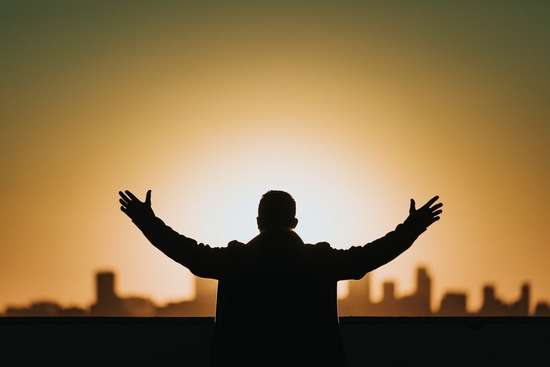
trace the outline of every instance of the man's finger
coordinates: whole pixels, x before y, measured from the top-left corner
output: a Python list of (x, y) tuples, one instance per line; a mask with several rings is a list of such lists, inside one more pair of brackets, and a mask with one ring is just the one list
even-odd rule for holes
[(439, 199), (439, 196), (437, 195), (433, 197), (422, 207), (422, 209), (430, 207), (431, 205)]
[(121, 206), (120, 209), (121, 211), (127, 214), (127, 209), (125, 207)]
[(430, 210), (435, 211), (443, 206), (443, 203), (439, 203), (430, 208)]
[(415, 203), (414, 199), (411, 198), (410, 201), (410, 207), (409, 212), (410, 214), (414, 213), (416, 209), (415, 208)]
[(119, 194), (122, 199), (129, 203), (131, 200), (121, 191), (119, 191)]
[(125, 207), (129, 206), (128, 205), (128, 203), (122, 199), (119, 199), (120, 204)]
[(148, 190), (146, 194), (146, 198), (145, 202), (149, 205), (151, 205), (151, 190)]
[(139, 201), (139, 200), (133, 193), (128, 190), (125, 190), (125, 193), (133, 200)]
[(432, 214), (434, 217), (440, 215), (442, 212), (442, 210), (438, 210), (432, 213)]

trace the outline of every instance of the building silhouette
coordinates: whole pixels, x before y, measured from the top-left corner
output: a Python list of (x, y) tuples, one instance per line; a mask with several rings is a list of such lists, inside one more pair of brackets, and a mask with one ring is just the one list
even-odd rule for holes
[(537, 316), (550, 316), (550, 305), (546, 302), (541, 302), (543, 301), (539, 302), (538, 302), (535, 308), (534, 314)]
[(426, 316), (432, 314), (431, 307), (431, 300), (432, 282), (425, 267), (418, 267), (416, 274), (416, 289), (412, 294), (397, 298), (395, 292), (396, 287), (395, 283), (391, 281), (385, 281), (382, 285), (382, 298), (380, 302), (372, 302), (370, 295), (370, 277), (368, 274), (360, 280), (348, 281), (349, 291), (348, 297), (339, 300), (339, 313), (343, 316), (385, 316), (389, 315), (412, 316)]
[(195, 317), (206, 316), (211, 316), (215, 315), (216, 300), (217, 284), (217, 280), (193, 277), (195, 285), (195, 299), (187, 301), (173, 302), (161, 307), (157, 307), (156, 312), (157, 316), (191, 316)]
[(118, 297), (116, 290), (116, 277), (114, 273), (110, 271), (105, 271), (96, 273), (96, 302), (90, 306), (90, 314), (94, 316), (157, 316), (157, 307), (150, 299), (143, 297), (136, 296), (124, 297)]
[(74, 306), (65, 308), (52, 301), (44, 300), (40, 301), (32, 302), (29, 307), (24, 307), (8, 306), (5, 312), (5, 316), (18, 317), (51, 316), (85, 316), (89, 313), (84, 309)]
[[(526, 316), (530, 314), (530, 285), (526, 283), (522, 284), (519, 297), (515, 302), (507, 303), (497, 297), (494, 285), (488, 285), (483, 288), (483, 300), (481, 308), (477, 311), (471, 313), (467, 309), (467, 294), (462, 292), (448, 292), (443, 295), (439, 307), (435, 310), (431, 310), (432, 280), (425, 267), (419, 267), (416, 271), (416, 281), (415, 290), (410, 294), (400, 297), (396, 296), (396, 284), (391, 281), (384, 281), (382, 285), (382, 299), (378, 302), (372, 302), (370, 297), (371, 283), (369, 274), (360, 280), (348, 281), (349, 291), (347, 298), (339, 300), (339, 315), (344, 316), (428, 316), (432, 315), (447, 316)], [(537, 306), (534, 315), (550, 315), (549, 305), (541, 301)]]
[(96, 275), (96, 302), (91, 307), (91, 314), (97, 316), (117, 316), (125, 314), (123, 309), (121, 299), (117, 296), (115, 288), (115, 274), (112, 272), (98, 272)]
[[(490, 284), (484, 286), (482, 290), (483, 300), (479, 310), (472, 312), (467, 311), (467, 294), (463, 292), (448, 292), (444, 294), (438, 307), (432, 310), (432, 279), (426, 267), (417, 267), (415, 287), (412, 293), (400, 297), (396, 297), (396, 283), (392, 281), (384, 281), (382, 285), (382, 299), (376, 303), (371, 300), (371, 278), (368, 274), (361, 279), (348, 282), (348, 296), (338, 300), (339, 316), (429, 316), (433, 315), (444, 316), (526, 316), (530, 314), (530, 302), (531, 292), (529, 283), (522, 284), (519, 296), (515, 301), (505, 302), (499, 298), (494, 285)], [(199, 317), (215, 315), (217, 284), (216, 280), (193, 277), (195, 288), (195, 295), (193, 299), (167, 303), (161, 307), (148, 298), (137, 296), (119, 297), (116, 288), (116, 274), (111, 271), (102, 271), (95, 274), (95, 302), (87, 309), (72, 307), (65, 308), (53, 301), (47, 300), (33, 302), (27, 307), (7, 306), (4, 316), (163, 316)], [(546, 302), (541, 301), (536, 304), (533, 315), (540, 316), (550, 316), (550, 305)]]
[(510, 303), (505, 303), (496, 296), (496, 291), (494, 285), (487, 285), (483, 287), (483, 303), (479, 312), (480, 315), (489, 316), (517, 316), (526, 315), (529, 313), (530, 297), (530, 284), (524, 283), (521, 288), (521, 292), (517, 301)]
[(447, 292), (443, 297), (441, 301), (439, 311), (438, 309), (438, 314), (444, 316), (467, 316), (467, 311), (466, 307), (467, 301), (467, 296), (465, 293), (457, 292)]

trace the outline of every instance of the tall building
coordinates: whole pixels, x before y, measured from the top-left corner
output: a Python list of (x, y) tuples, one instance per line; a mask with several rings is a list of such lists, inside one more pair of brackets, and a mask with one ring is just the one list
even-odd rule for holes
[(521, 287), (520, 296), (516, 302), (511, 305), (511, 310), (514, 315), (521, 316), (528, 315), (530, 307), (530, 285), (527, 283), (523, 283)]
[(96, 274), (96, 298), (99, 303), (108, 302), (116, 298), (117, 298), (115, 290), (115, 274), (112, 272), (100, 272)]
[(92, 315), (103, 316), (115, 316), (125, 314), (122, 304), (121, 299), (117, 296), (115, 288), (115, 273), (108, 271), (104, 272), (98, 272), (96, 275), (96, 302), (91, 307), (91, 311)]
[(431, 300), (432, 282), (425, 267), (418, 267), (416, 275), (416, 306), (421, 314), (427, 315), (431, 313)]

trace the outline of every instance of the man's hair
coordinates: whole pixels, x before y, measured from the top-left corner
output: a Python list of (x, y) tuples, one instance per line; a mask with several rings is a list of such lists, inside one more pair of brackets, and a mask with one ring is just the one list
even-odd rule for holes
[(287, 228), (294, 228), (295, 225), (296, 205), (295, 201), (289, 193), (283, 191), (271, 190), (263, 195), (260, 201), (258, 209), (258, 224), (261, 229), (282, 227)]

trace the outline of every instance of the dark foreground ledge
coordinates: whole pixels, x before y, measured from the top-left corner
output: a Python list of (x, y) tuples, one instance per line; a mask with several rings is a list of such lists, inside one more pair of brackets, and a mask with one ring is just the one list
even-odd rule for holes
[[(550, 318), (532, 317), (342, 317), (341, 330), (350, 366), (466, 365), (491, 365), (515, 363), (519, 365), (548, 363), (550, 346)], [(0, 359), (176, 359), (186, 366), (208, 366), (213, 319), (209, 318), (90, 318), (67, 317), (63, 318), (0, 318)]]

